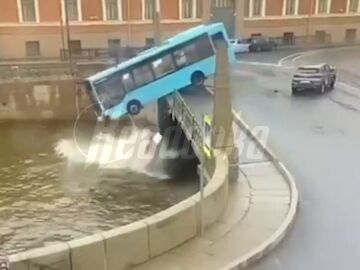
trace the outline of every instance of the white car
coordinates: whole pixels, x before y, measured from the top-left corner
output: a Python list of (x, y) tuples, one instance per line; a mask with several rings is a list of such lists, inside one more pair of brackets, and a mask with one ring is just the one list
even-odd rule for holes
[(230, 41), (230, 45), (233, 49), (234, 53), (244, 53), (249, 52), (249, 47), (250, 45), (246, 39), (231, 39)]

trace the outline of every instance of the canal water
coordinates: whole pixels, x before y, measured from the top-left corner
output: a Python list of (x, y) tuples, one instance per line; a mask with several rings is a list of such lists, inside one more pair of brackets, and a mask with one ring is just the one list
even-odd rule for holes
[(146, 128), (132, 128), (125, 132), (112, 133), (102, 131), (107, 127), (98, 128), (94, 123), (87, 122), (74, 124), (74, 122), (13, 122), (0, 122), (0, 255), (7, 255), (33, 248), (40, 247), (81, 237), (136, 221), (167, 208), (198, 191), (198, 183), (196, 174), (193, 170), (185, 175), (173, 175), (166, 167), (165, 159), (173, 159), (177, 154), (174, 150), (163, 149), (158, 151), (150, 151), (154, 145), (153, 130)]

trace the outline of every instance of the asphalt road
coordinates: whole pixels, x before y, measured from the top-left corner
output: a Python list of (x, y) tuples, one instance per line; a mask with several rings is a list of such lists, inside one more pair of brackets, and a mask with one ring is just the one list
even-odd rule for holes
[[(293, 229), (279, 247), (263, 260), (248, 269), (255, 270), (305, 270), (359, 269), (360, 247), (360, 119), (360, 47), (309, 51), (304, 54), (294, 51), (289, 52), (283, 51), (239, 56), (243, 62), (235, 65), (232, 76), (232, 92), (234, 99), (234, 106), (252, 126), (262, 125), (270, 127), (269, 144), (294, 175), (300, 192), (301, 199), (299, 213)], [(295, 67), (300, 64), (312, 64), (326, 61), (338, 68), (338, 83), (335, 89), (322, 96), (310, 94), (292, 97), (290, 87), (291, 77)]]

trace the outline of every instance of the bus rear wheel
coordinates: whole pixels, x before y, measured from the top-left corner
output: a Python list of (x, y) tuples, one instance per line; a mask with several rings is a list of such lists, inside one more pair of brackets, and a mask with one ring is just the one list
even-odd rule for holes
[(142, 107), (141, 103), (137, 100), (130, 100), (132, 101), (128, 102), (127, 107), (127, 111), (129, 115), (138, 115), (140, 112)]
[(197, 71), (193, 73), (191, 77), (191, 84), (194, 86), (200, 86), (204, 85), (205, 80), (206, 78), (203, 72), (199, 71)]

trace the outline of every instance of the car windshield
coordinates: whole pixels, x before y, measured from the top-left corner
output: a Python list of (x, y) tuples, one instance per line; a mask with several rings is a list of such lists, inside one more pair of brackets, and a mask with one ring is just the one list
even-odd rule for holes
[(310, 74), (314, 74), (319, 73), (319, 68), (300, 68), (299, 67), (298, 72), (303, 73)]

